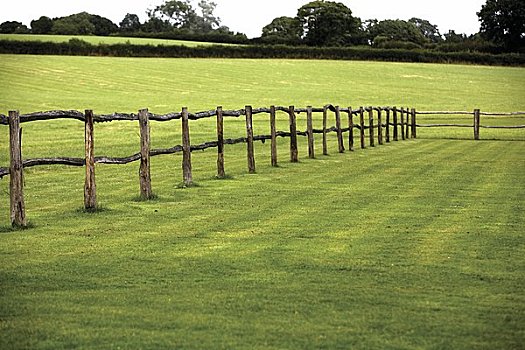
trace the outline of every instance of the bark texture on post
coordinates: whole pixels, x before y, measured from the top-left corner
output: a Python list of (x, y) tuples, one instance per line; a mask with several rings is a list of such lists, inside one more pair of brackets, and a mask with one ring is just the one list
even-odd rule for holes
[(96, 210), (97, 206), (96, 193), (95, 170), (94, 140), (94, 135), (93, 110), (86, 110), (85, 113), (85, 175), (84, 198), (84, 204), (85, 210), (91, 211)]
[(370, 107), (369, 110), (369, 139), (370, 145), (371, 147), (375, 147), (374, 134), (374, 124), (373, 107)]
[(394, 141), (398, 141), (399, 138), (398, 133), (398, 122), (397, 111), (397, 107), (393, 107), (393, 122), (394, 126), (393, 133), (393, 137)]
[(327, 120), (328, 108), (329, 107), (325, 106), (323, 108), (323, 155), (328, 155), (327, 136)]
[(417, 137), (417, 129), (416, 114), (417, 116), (416, 110), (414, 107), (411, 111), (412, 119), (411, 117), (412, 123), (411, 121), (412, 127), (411, 128), (412, 138), (416, 139)]
[(390, 143), (390, 108), (387, 108), (386, 113), (386, 136), (385, 134), (386, 139), (386, 143)]
[(336, 129), (338, 141), (338, 147), (339, 153), (344, 153), (345, 151), (344, 145), (343, 136), (341, 125), (340, 108), (341, 107), (337, 106), (335, 108), (336, 125)]
[(24, 181), (23, 176), (23, 172), (22, 151), (21, 146), (22, 130), (20, 127), (20, 119), (18, 111), (9, 111), (10, 152), (10, 217), (12, 226), (15, 227), (23, 228), (27, 227), (27, 221), (25, 211), (25, 204), (23, 192)]
[(475, 140), (479, 140), (480, 138), (480, 109), (475, 109), (474, 112), (474, 138)]
[(247, 150), (248, 170), (250, 174), (254, 174), (256, 171), (255, 161), (254, 154), (254, 142), (253, 129), (252, 110), (252, 106), (245, 106), (246, 119), (247, 141)]
[(378, 143), (379, 145), (383, 145), (383, 130), (382, 117), (382, 113), (381, 109), (378, 109)]
[(364, 108), (362, 107), (360, 107), (360, 138), (361, 148), (364, 149), (366, 148), (365, 141), (365, 131), (364, 112)]
[(308, 146), (308, 152), (310, 160), (315, 158), (314, 136), (313, 131), (313, 125), (312, 106), (308, 106), (307, 109), (307, 126)]
[(192, 173), (191, 154), (191, 146), (189, 124), (189, 115), (187, 107), (183, 107), (182, 112), (182, 137), (183, 159), (182, 165), (183, 171), (183, 180), (184, 186), (191, 186), (193, 183)]
[(348, 107), (348, 113), (349, 133), (349, 149), (350, 151), (354, 151), (354, 137), (353, 133), (354, 129), (353, 114), (352, 107)]
[(400, 112), (401, 113), (400, 116), (401, 132), (402, 140), (404, 140), (406, 139), (405, 134), (404, 110), (403, 107)]
[(217, 116), (217, 144), (218, 148), (217, 167), (217, 178), (225, 178), (224, 151), (224, 130), (223, 113), (223, 109), (220, 105), (216, 110)]
[(405, 130), (406, 138), (409, 139), (410, 137), (410, 131), (409, 133), (410, 127), (410, 110), (408, 106), (406, 109), (406, 126)]
[(148, 109), (141, 109), (138, 114), (139, 120), (140, 131), (141, 141), (141, 149), (140, 153), (141, 157), (139, 173), (140, 191), (140, 198), (148, 200), (153, 197), (151, 182), (150, 161), (150, 135), (149, 114)]
[(290, 135), (291, 133), (290, 140), (290, 159), (292, 163), (294, 163), (298, 162), (298, 148), (296, 119), (295, 110), (294, 106), (290, 106), (289, 109), (289, 113)]
[(270, 117), (271, 139), (271, 164), (273, 167), (277, 167), (278, 165), (277, 139), (276, 120), (276, 110), (275, 106), (271, 106), (270, 109)]

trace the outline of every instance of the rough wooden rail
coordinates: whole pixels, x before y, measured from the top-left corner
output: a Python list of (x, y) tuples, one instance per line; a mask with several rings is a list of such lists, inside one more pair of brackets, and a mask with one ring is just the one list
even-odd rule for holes
[[(417, 127), (467, 127), (474, 128), (474, 138), (479, 140), (479, 128), (520, 129), (525, 125), (507, 126), (484, 126), (480, 124), (480, 116), (524, 116), (523, 112), (503, 113), (482, 113), (478, 110), (471, 112), (418, 112), (414, 109), (393, 107), (340, 107), (329, 104), (322, 107), (309, 107), (304, 108), (273, 106), (269, 108), (254, 108), (250, 106), (237, 110), (225, 110), (221, 107), (204, 112), (190, 113), (186, 107), (180, 112), (174, 112), (160, 115), (151, 113), (145, 108), (136, 113), (116, 113), (96, 116), (90, 109), (83, 113), (76, 111), (54, 111), (23, 114), (13, 111), (7, 116), (0, 114), (0, 125), (9, 125), (10, 135), (10, 168), (0, 168), (0, 179), (10, 174), (11, 225), (19, 227), (27, 226), (23, 189), (23, 168), (45, 165), (60, 165), (85, 167), (84, 205), (87, 210), (97, 210), (95, 172), (95, 164), (127, 164), (140, 161), (139, 178), (141, 198), (152, 199), (150, 157), (179, 153), (183, 153), (182, 167), (184, 184), (190, 186), (193, 180), (191, 155), (193, 151), (217, 148), (217, 177), (224, 177), (226, 173), (224, 161), (225, 145), (245, 143), (247, 147), (248, 172), (256, 173), (254, 150), (254, 142), (271, 142), (271, 166), (278, 166), (277, 137), (290, 138), (290, 162), (299, 162), (298, 136), (308, 137), (308, 158), (315, 158), (315, 134), (321, 134), (323, 154), (328, 154), (328, 133), (337, 134), (338, 152), (343, 153), (347, 150), (354, 151), (354, 130), (360, 135), (361, 148), (367, 148), (365, 133), (368, 129), (368, 146), (372, 147), (379, 146), (385, 143), (417, 137)], [(22, 134), (21, 123), (66, 119), (82, 121), (85, 125), (85, 158), (55, 157), (22, 160)], [(94, 124), (116, 121), (138, 122), (140, 130), (140, 151), (127, 157), (94, 156)], [(180, 120), (182, 127), (181, 144), (165, 149), (150, 149), (150, 121), (165, 122)], [(190, 121), (216, 117), (217, 127), (217, 140), (191, 145)], [(417, 124), (417, 115), (469, 115), (474, 117), (474, 124)], [(224, 117), (246, 118), (246, 135), (236, 138), (224, 139)], [(259, 114), (269, 114), (270, 134), (254, 135), (253, 124), (253, 117)], [(277, 112), (288, 114), (289, 130), (279, 132), (276, 127)], [(314, 129), (313, 124), (313, 113), (322, 113), (323, 129)], [(306, 130), (301, 132), (297, 125), (305, 114)], [(329, 114), (333, 115), (335, 126), (328, 126)], [(343, 114), (347, 115), (348, 120), (347, 127), (343, 127)], [(348, 148), (345, 148), (344, 133), (348, 133)]]

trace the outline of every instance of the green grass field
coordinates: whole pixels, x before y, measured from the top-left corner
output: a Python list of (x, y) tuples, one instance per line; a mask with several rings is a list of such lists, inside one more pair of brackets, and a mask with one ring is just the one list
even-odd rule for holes
[[(420, 129), (420, 138), (338, 155), (335, 135), (330, 135), (330, 156), (321, 156), (320, 139), (316, 139), (317, 159), (308, 160), (305, 138), (300, 138), (300, 164), (288, 163), (287, 140), (280, 140), (280, 168), (270, 168), (270, 144), (256, 144), (257, 175), (247, 175), (245, 145), (226, 146), (226, 180), (215, 180), (215, 151), (193, 152), (194, 187), (182, 189), (181, 155), (154, 157), (152, 163), (153, 190), (159, 198), (150, 202), (138, 202), (138, 164), (97, 167), (98, 198), (103, 210), (94, 214), (83, 214), (83, 169), (58, 166), (29, 168), (24, 172), (27, 214), (34, 227), (27, 231), (12, 231), (9, 226), (8, 177), (0, 181), (0, 349), (138, 349), (142, 348), (307, 349), (522, 349), (525, 336), (525, 242), (524, 237), (525, 160), (523, 131), (482, 131), (483, 141), (474, 142), (471, 130)], [(525, 110), (525, 70), (519, 68), (355, 62), (272, 60), (207, 60), (13, 56), (1, 55), (0, 78), (8, 87), (1, 91), (0, 114), (16, 108), (22, 113), (55, 109), (95, 109), (95, 113), (132, 112), (147, 106), (154, 113), (174, 112), (187, 105), (191, 111), (209, 110), (221, 105), (229, 109), (275, 105), (318, 106), (328, 103), (358, 107), (362, 105), (404, 105), (423, 110), (455, 110), (512, 111)], [(23, 123), (23, 157), (83, 156), (83, 124), (73, 121)], [(126, 156), (138, 150), (138, 127), (133, 123), (96, 124), (96, 155)], [(152, 143), (155, 148), (180, 144), (179, 122), (152, 124)], [(192, 143), (214, 139), (214, 120), (191, 122)], [(0, 166), (8, 166), (7, 126), (0, 126)], [(226, 138), (243, 136), (243, 120), (226, 119)], [(255, 134), (269, 133), (266, 117), (256, 117)], [(287, 127), (286, 115), (278, 114), (280, 130)], [(503, 122), (525, 124), (519, 117)], [(320, 116), (316, 115), (315, 127), (320, 129)]]
[[(214, 43), (192, 41), (163, 39), (145, 38), (132, 38), (124, 37), (102, 36), (90, 36), (86, 35), (82, 36), (58, 35), (45, 35), (23, 34), (0, 34), (0, 40), (14, 40), (31, 41), (54, 42), (67, 42), (71, 39), (79, 39), (94, 45), (103, 44), (111, 45), (112, 44), (120, 44), (128, 42), (135, 45), (162, 45), (166, 46), (179, 45), (194, 47), (199, 46), (205, 46), (214, 45)], [(221, 44), (225, 46), (230, 44)]]

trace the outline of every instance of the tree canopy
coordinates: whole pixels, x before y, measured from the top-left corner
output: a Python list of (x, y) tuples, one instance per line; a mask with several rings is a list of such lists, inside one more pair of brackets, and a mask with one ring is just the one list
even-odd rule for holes
[(481, 23), (481, 34), (486, 38), (493, 41), (497, 44), (500, 44), (510, 50), (524, 49), (525, 45), (525, 0), (487, 0), (486, 4), (482, 6), (482, 9), (477, 14)]
[(306, 44), (314, 46), (339, 46), (349, 44), (358, 36), (361, 25), (361, 20), (353, 16), (351, 10), (342, 3), (329, 1), (313, 1), (299, 8), (297, 16), (302, 28), (302, 37)]

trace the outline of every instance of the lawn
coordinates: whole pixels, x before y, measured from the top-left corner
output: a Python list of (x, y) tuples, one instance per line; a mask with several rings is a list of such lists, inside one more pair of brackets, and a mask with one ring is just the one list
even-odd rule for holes
[[(166, 46), (179, 45), (192, 47), (199, 46), (206, 46), (213, 45), (215, 43), (191, 41), (165, 39), (143, 38), (124, 37), (104, 36), (94, 36), (86, 35), (82, 36), (62, 35), (52, 35), (44, 34), (46, 35), (24, 34), (0, 34), (0, 40), (12, 40), (31, 41), (54, 42), (67, 42), (72, 39), (79, 39), (94, 45), (103, 44), (108, 44), (106, 45), (129, 43), (136, 45), (162, 45)], [(223, 45), (232, 45), (230, 44), (220, 44)]]
[[(321, 156), (320, 139), (316, 139), (317, 159), (307, 160), (305, 138), (300, 138), (300, 164), (288, 163), (287, 140), (280, 140), (280, 168), (270, 167), (270, 144), (256, 144), (257, 175), (247, 175), (245, 145), (226, 146), (226, 180), (215, 180), (215, 151), (193, 153), (195, 188), (181, 188), (181, 155), (153, 157), (152, 165), (153, 188), (159, 198), (150, 202), (138, 202), (138, 165), (97, 166), (97, 185), (101, 212), (82, 214), (83, 169), (58, 166), (30, 168), (25, 171), (27, 214), (34, 227), (27, 231), (10, 231), (8, 177), (0, 180), (0, 349), (224, 348), (229, 349), (371, 349), (521, 349), (525, 335), (525, 246), (524, 233), (525, 163), (523, 131), (502, 131), (498, 140), (471, 141), (471, 129), (452, 140), (440, 139), (448, 130), (421, 129), (421, 138), (338, 154), (334, 134), (329, 139), (330, 156)], [(145, 106), (157, 114), (178, 110), (184, 105), (194, 111), (211, 109), (220, 104), (227, 108), (278, 105), (404, 105), (424, 110), (524, 111), (525, 70), (517, 68), (351, 62), (272, 60), (194, 60), (15, 56), (0, 56), (0, 79), (10, 85), (1, 92), (0, 114), (18, 108), (22, 113), (54, 109), (94, 109), (96, 113), (133, 112)], [(78, 121), (54, 121), (23, 124), (24, 157), (57, 156), (82, 156), (83, 125)], [(138, 151), (138, 127), (132, 123), (96, 124), (96, 155), (125, 156)], [(152, 147), (170, 147), (181, 142), (179, 122), (152, 124)], [(214, 139), (214, 121), (205, 119), (191, 124), (193, 143)], [(240, 137), (243, 133), (243, 120), (227, 118), (225, 137)], [(8, 166), (6, 126), (0, 126), (0, 166)], [(268, 133), (268, 122), (261, 116), (255, 120), (255, 134)], [(281, 130), (287, 127), (286, 114), (278, 115)]]

